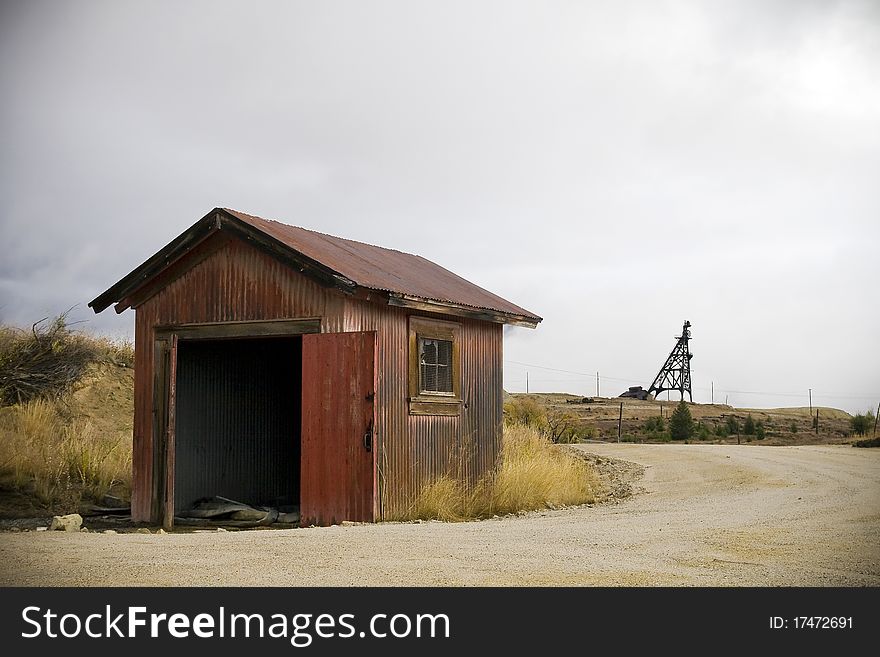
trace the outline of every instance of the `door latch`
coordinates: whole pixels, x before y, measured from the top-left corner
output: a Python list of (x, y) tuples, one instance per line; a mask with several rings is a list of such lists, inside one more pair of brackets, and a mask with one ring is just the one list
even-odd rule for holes
[(363, 445), (366, 451), (371, 452), (372, 450), (373, 435), (372, 430), (372, 421), (363, 436)]

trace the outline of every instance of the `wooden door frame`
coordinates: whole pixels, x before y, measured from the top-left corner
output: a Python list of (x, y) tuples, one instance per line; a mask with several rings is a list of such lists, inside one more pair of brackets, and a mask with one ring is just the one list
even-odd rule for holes
[(154, 362), (152, 419), (152, 471), (150, 516), (152, 524), (160, 524), (166, 529), (173, 529), (174, 499), (174, 405), (170, 403), (169, 396), (176, 386), (176, 352), (179, 341), (238, 339), (253, 339), (277, 337), (288, 337), (321, 332), (321, 318), (307, 318), (284, 320), (221, 322), (195, 324), (163, 325), (153, 327)]

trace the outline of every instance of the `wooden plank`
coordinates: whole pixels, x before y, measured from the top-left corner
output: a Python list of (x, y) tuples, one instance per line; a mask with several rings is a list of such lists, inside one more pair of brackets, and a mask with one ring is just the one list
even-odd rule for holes
[(158, 524), (163, 522), (163, 512), (166, 458), (165, 440), (167, 429), (167, 390), (169, 366), (170, 340), (165, 338), (154, 339), (154, 373), (152, 407), (152, 476), (149, 481), (144, 477), (136, 478), (137, 485), (143, 486), (150, 485), (150, 521)]
[(461, 411), (461, 401), (448, 402), (426, 401), (410, 400), (409, 407), (409, 411), (411, 415), (427, 415), (450, 416), (458, 416)]
[(171, 336), (169, 351), (168, 378), (167, 425), (165, 444), (166, 457), (165, 462), (165, 491), (163, 525), (165, 529), (173, 528), (174, 506), (175, 460), (175, 428), (178, 340), (177, 334)]
[(321, 318), (304, 318), (302, 319), (284, 320), (239, 321), (196, 324), (184, 324), (171, 327), (156, 327), (159, 335), (173, 333), (184, 339), (219, 339), (267, 337), (277, 337), (310, 333), (319, 333), (321, 329)]
[(477, 309), (449, 302), (431, 300), (393, 293), (389, 293), (388, 300), (388, 305), (412, 309), (427, 312), (439, 313), (472, 319), (532, 328), (536, 328), (539, 321), (528, 317), (495, 311), (487, 309)]
[(373, 332), (310, 334), (303, 336), (302, 363), (302, 387), (301, 522), (303, 526), (337, 524), (345, 520), (371, 522), (375, 519), (377, 475), (376, 462), (375, 416), (377, 379), (377, 334)]

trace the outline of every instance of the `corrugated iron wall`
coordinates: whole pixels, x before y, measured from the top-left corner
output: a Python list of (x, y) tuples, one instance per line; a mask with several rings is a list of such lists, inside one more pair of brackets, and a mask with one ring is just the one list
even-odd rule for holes
[(460, 417), (408, 415), (408, 312), (403, 309), (385, 306), (355, 299), (347, 299), (345, 307), (344, 331), (376, 330), (379, 337), (379, 380), (377, 425), (381, 432), (379, 462), (384, 518), (393, 518), (405, 512), (422, 486), (445, 474), (465, 477), (473, 484), (493, 466), (500, 450), (502, 415), (502, 325), (421, 313), (417, 315), (461, 322), (462, 407)]
[(473, 481), (494, 464), (500, 446), (502, 413), (502, 325), (440, 315), (418, 314), (461, 322), (461, 354), (463, 407), (460, 417), (410, 416), (408, 412), (407, 310), (341, 297), (241, 241), (234, 240), (200, 262), (136, 308), (136, 326), (133, 518), (149, 521), (152, 498), (154, 345), (157, 327), (193, 323), (309, 318), (321, 317), (321, 332), (378, 331), (379, 361), (377, 400), (377, 435), (382, 515), (388, 519), (404, 512), (421, 486), (444, 473), (460, 471)]

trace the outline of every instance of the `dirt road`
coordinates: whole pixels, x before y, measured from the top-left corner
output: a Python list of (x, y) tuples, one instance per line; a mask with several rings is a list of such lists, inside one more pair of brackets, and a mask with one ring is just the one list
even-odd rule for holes
[(0, 534), (0, 585), (693, 585), (880, 585), (880, 451), (838, 446), (780, 447), (747, 446), (598, 444), (580, 447), (588, 451), (645, 465), (645, 476), (635, 484), (645, 491), (619, 503), (469, 523), (390, 524), (291, 530), (159, 535), (39, 532)]

